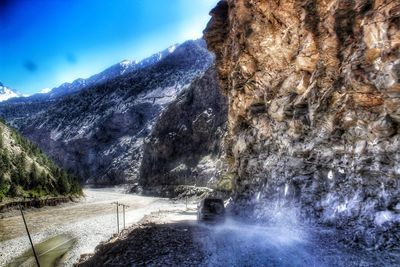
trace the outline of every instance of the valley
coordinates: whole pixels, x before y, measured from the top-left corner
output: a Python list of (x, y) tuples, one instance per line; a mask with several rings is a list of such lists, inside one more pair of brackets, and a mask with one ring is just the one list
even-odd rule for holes
[[(200, 135), (202, 130), (195, 127), (212, 127), (214, 131), (220, 128), (218, 136), (222, 136), (222, 129), (225, 122), (226, 111), (215, 80), (215, 71), (210, 70), (213, 59), (213, 55), (206, 50), (204, 39), (186, 42), (156, 54), (138, 63), (116, 65), (90, 78), (79, 89), (65, 89), (63, 94), (57, 92), (58, 97), (53, 96), (53, 91), (42, 95), (40, 99), (35, 95), (27, 98), (18, 98), (0, 103), (0, 116), (4, 117), (9, 124), (17, 128), (22, 134), (35, 143), (56, 162), (70, 173), (76, 175), (85, 184), (108, 185), (142, 182), (147, 185), (146, 179), (155, 179), (156, 173), (139, 176), (143, 158), (146, 164), (155, 164), (148, 161), (152, 156), (147, 144), (153, 129), (164, 122), (163, 113), (168, 113), (178, 117), (182, 115), (182, 121), (175, 125), (177, 129), (165, 129), (170, 135), (197, 135), (198, 142), (206, 142), (211, 143), (199, 153), (193, 152), (194, 158), (189, 160), (192, 168), (196, 166), (201, 158), (217, 153), (218, 138), (211, 136), (212, 132), (206, 132)], [(195, 148), (189, 148), (175, 155), (176, 159), (170, 161), (168, 167), (157, 172), (170, 172), (182, 163), (178, 158), (186, 155)], [(170, 153), (179, 145), (171, 142)], [(187, 113), (182, 110), (192, 108), (193, 112)], [(113, 71), (117, 66), (121, 68), (118, 72)], [(61, 87), (56, 87), (54, 91), (59, 92)], [(180, 184), (170, 180), (171, 185)], [(190, 108), (192, 102), (198, 103)], [(202, 186), (208, 182), (202, 181)], [(204, 112), (208, 114), (206, 119)], [(202, 78), (207, 73), (206, 77)]]
[[(34, 243), (37, 244), (48, 239), (62, 235), (71, 239), (73, 244), (63, 258), (63, 264), (70, 266), (78, 260), (81, 254), (94, 252), (94, 248), (102, 241), (107, 241), (112, 235), (117, 233), (116, 205), (112, 203), (117, 201), (129, 206), (126, 211), (126, 226), (132, 225), (140, 220), (147, 214), (160, 209), (185, 209), (185, 204), (174, 203), (166, 199), (139, 196), (123, 193), (125, 188), (105, 188), (101, 189), (84, 189), (85, 198), (76, 203), (69, 203), (54, 207), (47, 207), (39, 209), (33, 209), (25, 211), (25, 215), (32, 238)], [(33, 263), (34, 258), (32, 254), (24, 258), (18, 257), (26, 251), (30, 252), (30, 247), (21, 216), (19, 212), (15, 211), (5, 218), (0, 218), (0, 266), (12, 265), (13, 262), (23, 262), (27, 261)], [(123, 230), (122, 211), (120, 208), (120, 230)], [(48, 247), (47, 250), (56, 247)]]

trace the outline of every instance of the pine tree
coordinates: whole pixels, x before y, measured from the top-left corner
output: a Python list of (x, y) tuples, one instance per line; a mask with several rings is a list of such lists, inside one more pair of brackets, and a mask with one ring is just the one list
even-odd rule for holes
[(46, 186), (46, 182), (50, 180), (51, 179), (47, 179), (47, 176), (44, 170), (42, 170), (39, 176), (39, 177), (38, 181), (40, 186), (44, 188)]
[(7, 172), (11, 169), (10, 160), (7, 152), (5, 151), (0, 151), (0, 173), (4, 173), (3, 174)]
[(16, 164), (16, 173), (18, 176), (19, 183), (16, 184), (19, 185), (17, 184), (21, 185), (24, 188), (28, 188), (29, 186), (29, 180), (28, 175), (26, 171), (26, 160), (25, 153), (21, 152), (20, 155), (17, 156), (15, 166)]
[(33, 189), (39, 186), (39, 173), (37, 165), (34, 163), (32, 163), (31, 169), (29, 175), (29, 189)]
[(11, 172), (10, 176), (11, 180), (11, 184), (13, 185), (17, 185), (21, 184), (21, 179), (19, 174), (17, 170), (13, 169)]
[(71, 187), (69, 183), (67, 174), (65, 172), (61, 172), (61, 174), (58, 178), (57, 182), (58, 188), (58, 192), (61, 194), (66, 194), (70, 193), (70, 191)]
[(4, 148), (4, 143), (3, 138), (4, 140), (3, 135), (3, 131), (1, 127), (0, 128), (0, 149)]

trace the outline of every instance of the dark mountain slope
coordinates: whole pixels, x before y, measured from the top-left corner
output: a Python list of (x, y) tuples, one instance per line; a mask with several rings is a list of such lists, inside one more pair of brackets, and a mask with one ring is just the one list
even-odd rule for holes
[(217, 182), (219, 158), (221, 149), (221, 139), (225, 132), (225, 123), (227, 119), (227, 109), (226, 100), (219, 91), (215, 68), (211, 67), (203, 76), (192, 83), (161, 115), (157, 121), (152, 132), (145, 142), (143, 161), (141, 167), (140, 185), (145, 189), (160, 192), (168, 192), (172, 190), (178, 185), (184, 184), (202, 186), (208, 185)]

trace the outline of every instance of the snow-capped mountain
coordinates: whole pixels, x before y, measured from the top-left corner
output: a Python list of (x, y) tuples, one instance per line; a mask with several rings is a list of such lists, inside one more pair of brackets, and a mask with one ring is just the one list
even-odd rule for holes
[[(184, 91), (188, 89), (195, 80), (204, 75), (205, 71), (212, 65), (213, 55), (206, 49), (204, 39), (195, 41), (188, 41), (178, 46), (171, 47), (140, 62), (123, 61), (88, 79), (83, 79), (75, 81), (76, 88), (81, 87), (76, 93), (64, 95), (43, 101), (25, 102), (19, 102), (0, 104), (0, 115), (38, 145), (63, 167), (91, 183), (105, 184), (132, 181), (137, 181), (140, 166), (143, 156), (143, 145), (162, 112)], [(66, 90), (73, 88), (64, 85)], [(57, 92), (53, 90), (49, 94)]]
[(37, 95), (37, 94), (29, 98), (29, 97), (23, 100), (25, 101), (41, 99), (53, 99), (64, 96), (76, 93), (85, 88), (96, 85), (117, 77), (123, 75), (130, 73), (141, 68), (143, 68), (156, 63), (164, 58), (168, 55), (174, 52), (174, 51), (178, 45), (176, 44), (143, 60), (139, 62), (134, 60), (124, 60), (106, 69), (105, 70), (86, 79), (80, 78), (77, 79), (71, 83), (64, 83), (61, 85), (52, 89), (48, 92), (44, 94)]
[(140, 61), (130, 60), (124, 60), (108, 68), (103, 71), (88, 78), (79, 78), (70, 83), (68, 82), (64, 83), (57, 87), (50, 89), (42, 90), (38, 93), (30, 96), (25, 96), (16, 93), (9, 97), (1, 98), (1, 90), (0, 93), (0, 102), (12, 99), (7, 102), (11, 104), (16, 103), (21, 103), (42, 102), (52, 100), (77, 93), (80, 91), (115, 78), (122, 75), (126, 75), (142, 68), (155, 64), (163, 59), (170, 54), (174, 52), (179, 45), (175, 44), (162, 51)]
[(12, 98), (18, 97), (22, 96), (20, 94), (7, 87), (0, 82), (0, 102), (5, 101)]

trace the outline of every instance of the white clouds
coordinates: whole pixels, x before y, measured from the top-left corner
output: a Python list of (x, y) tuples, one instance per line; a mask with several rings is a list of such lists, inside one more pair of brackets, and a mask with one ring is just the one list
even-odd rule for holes
[(40, 90), (40, 93), (43, 94), (49, 93), (51, 90), (50, 88), (42, 88), (44, 89)]

